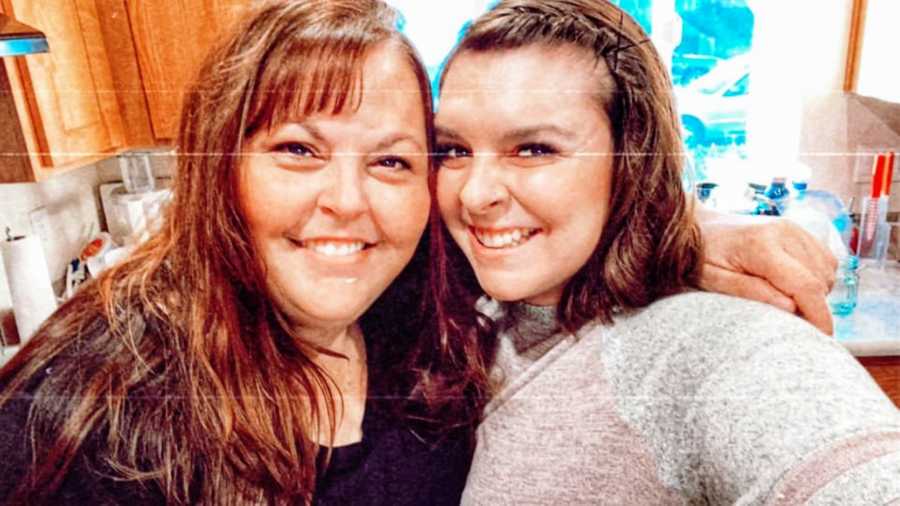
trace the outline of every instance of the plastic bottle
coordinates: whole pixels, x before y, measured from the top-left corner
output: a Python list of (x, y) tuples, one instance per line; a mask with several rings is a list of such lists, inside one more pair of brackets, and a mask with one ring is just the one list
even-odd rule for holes
[(837, 197), (829, 192), (822, 190), (808, 190), (806, 181), (796, 179), (792, 184), (794, 190), (792, 198), (787, 202), (784, 211), (786, 216), (793, 217), (794, 221), (808, 221), (810, 212), (815, 212), (825, 217), (833, 226), (838, 233), (844, 246), (849, 245), (853, 230), (853, 223), (848, 211), (843, 202)]
[(776, 215), (783, 215), (784, 213), (786, 203), (790, 197), (790, 192), (786, 185), (786, 177), (775, 177), (765, 192), (765, 196), (770, 199), (774, 204), (778, 214)]
[(837, 270), (833, 287), (827, 298), (829, 306), (833, 315), (838, 316), (847, 316), (852, 313), (857, 304), (859, 279), (859, 262), (858, 257), (850, 255), (841, 258), (839, 266)]
[(857, 303), (859, 276), (859, 260), (847, 248), (852, 232), (852, 222), (841, 200), (829, 192), (818, 190), (808, 191), (806, 181), (793, 181), (793, 196), (786, 203), (783, 216), (799, 225), (825, 245), (839, 261), (839, 266), (835, 274), (835, 282), (828, 298), (829, 307), (835, 316), (846, 316), (852, 313)]

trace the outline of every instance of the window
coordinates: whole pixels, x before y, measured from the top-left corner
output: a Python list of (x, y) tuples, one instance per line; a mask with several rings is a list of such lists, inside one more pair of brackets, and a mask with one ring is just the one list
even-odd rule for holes
[(897, 68), (896, 48), (897, 42), (896, 26), (900, 18), (900, 3), (896, 0), (868, 0), (862, 4), (865, 10), (862, 27), (858, 81), (856, 91), (860, 94), (894, 102), (900, 102), (900, 73)]

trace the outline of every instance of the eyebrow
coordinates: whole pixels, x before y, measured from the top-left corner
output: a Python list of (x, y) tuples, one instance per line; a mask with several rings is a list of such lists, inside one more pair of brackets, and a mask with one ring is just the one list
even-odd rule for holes
[[(416, 152), (424, 152), (424, 147), (410, 134), (400, 132), (396, 132), (379, 141), (373, 148), (372, 152), (379, 152), (387, 149), (397, 144), (405, 141), (414, 144), (416, 148)], [(318, 127), (302, 121), (292, 121), (285, 124), (304, 130), (318, 142), (327, 143), (328, 139)]]
[(327, 140), (321, 130), (314, 126), (302, 121), (289, 121), (284, 123), (278, 128), (271, 131), (275, 133), (287, 126), (298, 128), (306, 132), (318, 142), (326, 142)]
[(415, 145), (417, 153), (425, 151), (424, 147), (411, 135), (401, 132), (397, 132), (378, 142), (374, 147), (375, 152), (386, 150), (391, 147), (402, 142), (409, 142)]
[[(514, 129), (507, 132), (502, 136), (502, 141), (507, 142), (512, 142), (528, 138), (547, 133), (562, 137), (572, 137), (574, 133), (564, 128), (550, 124), (541, 124), (537, 125)], [(436, 126), (435, 129), (437, 136), (450, 138), (452, 140), (462, 141), (463, 137), (452, 129), (444, 127)]]
[(435, 125), (435, 133), (436, 137), (447, 137), (453, 139), (451, 140), (455, 140), (462, 141), (462, 136), (461, 136), (453, 130), (448, 128), (442, 127)]
[(540, 124), (537, 125), (515, 129), (505, 133), (502, 137), (503, 141), (510, 142), (534, 137), (541, 134), (550, 134), (566, 138), (572, 137), (575, 133), (558, 126), (549, 124)]

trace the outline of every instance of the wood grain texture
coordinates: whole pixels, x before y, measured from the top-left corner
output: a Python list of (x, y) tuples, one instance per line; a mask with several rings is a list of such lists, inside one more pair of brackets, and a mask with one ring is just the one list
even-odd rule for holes
[(865, 21), (867, 6), (867, 0), (854, 0), (851, 16), (844, 76), (843, 92), (855, 92), (857, 87), (860, 61), (862, 52), (863, 38), (865, 27)]
[[(31, 80), (24, 56), (1, 58), (9, 80), (9, 90), (18, 115), (18, 122), (16, 126), (22, 133), (26, 144), (28, 157), (31, 164), (31, 172), (19, 180), (6, 182), (32, 182), (41, 178), (43, 167), (52, 167), (52, 162), (47, 154), (49, 150), (46, 144), (46, 137), (32, 90)], [(0, 9), (5, 15), (13, 12), (9, 0), (0, 0)]]
[(95, 4), (93, 0), (44, 0), (40, 2), (29, 0), (6, 0), (6, 6), (23, 22), (39, 28), (47, 35), (50, 53), (31, 55), (19, 58), (17, 62), (18, 84), (22, 89), (31, 121), (30, 131), (23, 130), (26, 137), (34, 136), (38, 163), (34, 168), (38, 179), (45, 178), (44, 169), (75, 165), (82, 161), (95, 160), (103, 153), (108, 153), (123, 145), (122, 123), (115, 95)]
[(104, 39), (116, 98), (123, 121), (124, 144), (129, 147), (141, 147), (155, 144), (148, 105), (146, 99), (128, 14), (124, 0), (96, 0), (97, 11), (99, 16), (100, 28)]
[(863, 365), (899, 409), (900, 407), (900, 356), (889, 356), (887, 357), (858, 357), (859, 362)]
[(0, 178), (0, 183), (21, 182), (31, 181), (34, 177), (28, 155), (28, 148), (20, 128), (17, 107), (10, 88), (10, 84), (5, 66), (0, 65), (0, 126)]
[(147, 99), (154, 134), (157, 139), (170, 139), (176, 136), (183, 93), (189, 82), (193, 80), (203, 59), (216, 40), (248, 7), (248, 2), (239, 0), (126, 0), (127, 8)]

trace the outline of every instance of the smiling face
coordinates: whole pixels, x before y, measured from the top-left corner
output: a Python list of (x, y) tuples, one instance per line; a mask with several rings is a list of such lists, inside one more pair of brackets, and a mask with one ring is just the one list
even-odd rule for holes
[(607, 218), (611, 188), (613, 142), (608, 119), (598, 98), (600, 77), (605, 70), (586, 51), (573, 47), (533, 45), (516, 49), (479, 52), (463, 52), (454, 59), (444, 78), (436, 124), (438, 143), (443, 159), (438, 175), (438, 198), (443, 220), (471, 264), (482, 288), (493, 298), (505, 301), (523, 300), (540, 305), (558, 304), (565, 285), (594, 253)]
[(395, 44), (383, 43), (370, 50), (362, 67), (361, 100), (358, 108), (347, 107), (338, 115), (319, 113), (259, 130), (248, 141), (243, 152), (239, 190), (241, 203), (252, 237), (265, 265), (268, 285), (277, 304), (294, 324), (304, 328), (342, 328), (355, 322), (399, 274), (412, 257), (426, 224), (430, 206), (425, 111), (419, 84), (408, 57)]

